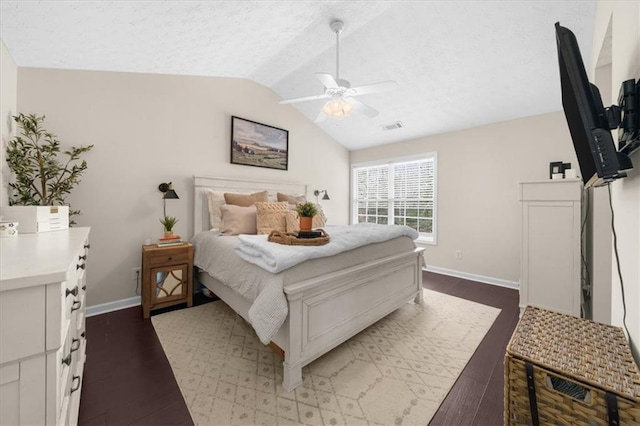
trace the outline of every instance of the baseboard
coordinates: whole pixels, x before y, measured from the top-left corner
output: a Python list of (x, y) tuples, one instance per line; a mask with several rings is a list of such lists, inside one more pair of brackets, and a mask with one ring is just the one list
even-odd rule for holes
[(92, 306), (88, 306), (86, 309), (86, 317), (89, 317), (97, 315), (115, 311), (127, 308), (141, 305), (141, 296), (136, 296), (138, 297), (134, 297)]
[(427, 265), (424, 270), (431, 272), (479, 282), (499, 286), (519, 290), (519, 282), (510, 281), (502, 279), (478, 275), (470, 273)]

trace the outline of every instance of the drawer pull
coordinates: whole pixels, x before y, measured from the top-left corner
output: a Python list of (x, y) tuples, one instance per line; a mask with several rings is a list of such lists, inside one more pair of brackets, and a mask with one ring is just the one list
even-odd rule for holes
[(84, 338), (86, 337), (86, 332), (83, 331), (81, 334), (81, 337)]
[(70, 353), (72, 353), (80, 349), (80, 339), (73, 338), (72, 341), (71, 346)]
[(75, 286), (72, 290), (66, 289), (66, 297), (68, 297), (71, 293), (73, 296), (77, 296), (78, 294), (78, 286)]
[(84, 246), (85, 249), (90, 249), (90, 244), (87, 244), (85, 245)]
[(76, 391), (80, 388), (81, 382), (81, 377), (79, 376), (75, 376), (74, 374), (72, 381), (76, 381), (77, 379), (77, 384), (74, 388), (73, 384), (72, 387), (70, 391), (70, 394)]
[(168, 257), (169, 262), (170, 261), (174, 259), (172, 257)]
[(64, 364), (68, 366), (70, 366), (72, 359), (72, 355), (70, 352), (68, 356), (63, 358), (62, 360), (62, 364)]
[(71, 312), (75, 311), (80, 309), (82, 305), (81, 302), (82, 301), (75, 300), (72, 305), (71, 310)]
[(86, 254), (82, 256), (79, 256), (79, 260), (85, 260), (87, 259), (87, 255)]
[(82, 264), (77, 264), (76, 269), (82, 269), (84, 270), (85, 269), (85, 265), (84, 263)]
[(86, 290), (86, 286), (85, 284), (82, 288), (83, 292), (84, 291)]

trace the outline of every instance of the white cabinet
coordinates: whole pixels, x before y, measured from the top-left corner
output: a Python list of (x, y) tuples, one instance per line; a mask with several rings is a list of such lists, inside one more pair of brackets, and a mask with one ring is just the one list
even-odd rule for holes
[(66, 230), (35, 234), (21, 234), (17, 237), (0, 239), (0, 425), (37, 425), (76, 424), (86, 349), (85, 326), (86, 263), (89, 246), (89, 228), (74, 228)]
[(519, 193), (522, 210), (522, 237), (520, 287), (520, 306), (521, 310), (528, 304), (580, 317), (581, 313), (581, 205), (582, 183), (579, 179), (564, 179), (535, 182), (524, 182), (519, 184)]

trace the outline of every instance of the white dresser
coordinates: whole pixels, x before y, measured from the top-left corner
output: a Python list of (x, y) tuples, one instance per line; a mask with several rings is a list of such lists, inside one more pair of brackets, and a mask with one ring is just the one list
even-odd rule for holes
[(34, 234), (21, 234), (16, 237), (0, 239), (0, 425), (73, 425), (77, 424), (86, 346), (85, 327), (86, 263), (89, 246), (89, 228), (72, 228), (65, 230)]
[(580, 317), (581, 313), (581, 205), (582, 183), (579, 179), (565, 179), (534, 182), (524, 182), (519, 184), (520, 198), (522, 209), (522, 234), (520, 292), (520, 306), (521, 310), (528, 305), (536, 306)]

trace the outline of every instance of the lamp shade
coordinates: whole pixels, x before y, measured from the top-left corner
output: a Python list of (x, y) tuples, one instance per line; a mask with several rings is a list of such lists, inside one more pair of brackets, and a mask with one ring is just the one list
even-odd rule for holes
[(322, 198), (322, 200), (330, 200), (330, 196), (329, 198), (328, 193), (325, 189), (324, 192), (323, 190), (324, 194)]
[(173, 186), (171, 182), (168, 183), (163, 183), (159, 185), (159, 190), (164, 193), (163, 194), (163, 199), (179, 199), (179, 197), (173, 188)]

